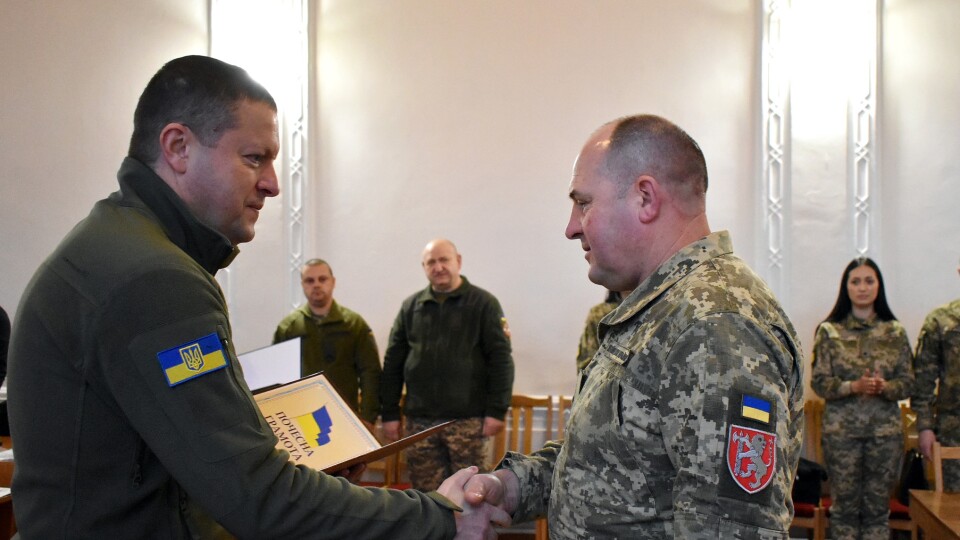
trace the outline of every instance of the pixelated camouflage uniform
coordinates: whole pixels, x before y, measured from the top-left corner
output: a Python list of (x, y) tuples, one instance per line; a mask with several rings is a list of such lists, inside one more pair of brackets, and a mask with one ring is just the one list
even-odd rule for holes
[[(405, 417), (404, 429), (407, 434), (414, 434), (450, 420), (456, 421), (439, 432), (413, 444), (410, 451), (405, 454), (406, 466), (412, 482), (415, 478), (418, 485), (435, 489), (454, 471), (474, 465), (482, 472), (489, 472), (489, 467), (485, 444), (477, 444), (477, 440), (485, 440), (482, 435), (483, 425), (483, 418), (447, 419), (436, 419), (413, 417)], [(448, 460), (439, 464), (436, 457), (439, 453), (448, 455)]]
[[(883, 321), (874, 317), (867, 320), (856, 319), (851, 313), (841, 323), (823, 322), (818, 326), (813, 352), (812, 388), (827, 401), (823, 419), (823, 439), (824, 458), (831, 484), (831, 534), (833, 539), (889, 539), (889, 503), (891, 491), (896, 482), (898, 465), (903, 452), (903, 442), (898, 401), (909, 396), (913, 387), (912, 358), (911, 347), (904, 328), (897, 320)], [(857, 395), (852, 393), (852, 382), (861, 378), (867, 370), (879, 370), (886, 381), (882, 396)]]
[(599, 347), (598, 332), (598, 325), (601, 319), (618, 305), (618, 302), (603, 302), (590, 308), (580, 340), (579, 344), (576, 364), (578, 373), (587, 366)]
[[(565, 441), (553, 441), (529, 457), (510, 452), (500, 466), (517, 473), (521, 485), (520, 503), (514, 516), (518, 522), (547, 513), (552, 540), (583, 538), (786, 538), (792, 515), (791, 488), (802, 439), (802, 354), (792, 325), (767, 286), (733, 253), (729, 234), (719, 231), (678, 251), (601, 321), (601, 348), (580, 378), (580, 388), (575, 396)], [(763, 427), (775, 437), (770, 483), (751, 494), (738, 485), (727, 462), (730, 428), (734, 423)], [(757, 396), (769, 403), (769, 420), (758, 423), (741, 417), (741, 394)]]
[[(960, 298), (934, 310), (926, 318), (918, 339), (914, 368), (916, 379), (915, 391), (911, 401), (911, 406), (917, 414), (917, 430), (934, 429), (941, 444), (948, 446), (960, 446)], [(960, 463), (951, 460), (944, 463), (945, 487), (947, 491), (960, 491)], [(939, 389), (935, 394), (935, 386), (939, 379)]]

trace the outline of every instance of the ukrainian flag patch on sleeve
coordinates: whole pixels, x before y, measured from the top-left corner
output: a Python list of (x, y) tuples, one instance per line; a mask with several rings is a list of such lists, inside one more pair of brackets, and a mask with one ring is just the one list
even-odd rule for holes
[(226, 367), (227, 363), (226, 356), (221, 341), (215, 332), (194, 341), (156, 353), (157, 357), (168, 381), (168, 385), (172, 387), (194, 378)]
[(770, 423), (770, 418), (771, 404), (769, 401), (756, 397), (750, 395), (744, 394), (742, 398), (741, 416), (759, 421), (765, 423)]

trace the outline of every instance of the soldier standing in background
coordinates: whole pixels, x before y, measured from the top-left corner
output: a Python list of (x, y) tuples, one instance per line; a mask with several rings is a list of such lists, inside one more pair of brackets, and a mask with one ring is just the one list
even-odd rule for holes
[(418, 489), (433, 489), (457, 469), (471, 465), (485, 466), (485, 440), (504, 430), (504, 418), (511, 401), (514, 368), (507, 324), (498, 300), (490, 293), (474, 285), (460, 273), (462, 258), (453, 243), (445, 239), (436, 239), (427, 244), (422, 254), (422, 267), (429, 282), (427, 287), (405, 299), (393, 325), (385, 354), (381, 393), (383, 432), (388, 441), (400, 437), (401, 395), (405, 386), (406, 394), (402, 412), (407, 433), (416, 433), (449, 420), (456, 421), (442, 431), (414, 444), (406, 451), (407, 465), (412, 485)]
[[(917, 424), (920, 450), (928, 459), (932, 459), (932, 445), (935, 440), (946, 446), (960, 446), (960, 298), (935, 309), (926, 317), (917, 342), (914, 367), (916, 382), (915, 392), (911, 400), (911, 406), (917, 414)], [(960, 463), (954, 460), (944, 461), (944, 482), (946, 491), (960, 491)], [(935, 389), (939, 380), (939, 390)]]
[(850, 262), (842, 275), (838, 297), (830, 314), (817, 328), (813, 354), (812, 388), (826, 401), (823, 423), (823, 448), (825, 465), (830, 478), (833, 501), (830, 524), (832, 538), (839, 540), (887, 540), (889, 536), (889, 501), (891, 491), (897, 479), (897, 467), (903, 453), (903, 441), (898, 400), (908, 398), (913, 386), (912, 356), (906, 331), (893, 314), (886, 300), (884, 282), (879, 268), (872, 259), (861, 257)]
[(372, 431), (380, 410), (379, 392), (381, 369), (376, 343), (371, 328), (360, 315), (336, 302), (333, 296), (336, 280), (328, 263), (320, 259), (310, 259), (301, 268), (301, 284), (307, 301), (280, 322), (274, 334), (273, 344), (302, 336), (301, 376), (311, 375), (322, 371), (350, 407), (357, 413), (368, 429)]

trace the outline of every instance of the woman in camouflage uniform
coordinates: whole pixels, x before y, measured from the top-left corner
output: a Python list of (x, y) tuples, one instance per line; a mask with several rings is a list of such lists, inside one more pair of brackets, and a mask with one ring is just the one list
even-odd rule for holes
[(913, 385), (911, 346), (904, 328), (897, 320), (887, 304), (882, 276), (878, 266), (870, 258), (860, 257), (850, 262), (843, 275), (837, 300), (830, 315), (817, 328), (813, 354), (812, 387), (826, 402), (823, 424), (823, 444), (825, 463), (830, 477), (833, 502), (830, 513), (832, 539), (889, 539), (888, 519), (890, 494), (896, 479), (896, 471), (903, 448), (898, 401), (909, 396)]

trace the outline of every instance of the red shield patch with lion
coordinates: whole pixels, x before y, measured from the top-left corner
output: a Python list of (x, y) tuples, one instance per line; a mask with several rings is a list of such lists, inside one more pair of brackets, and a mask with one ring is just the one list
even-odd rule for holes
[(767, 432), (736, 425), (730, 425), (727, 449), (727, 460), (728, 468), (735, 482), (744, 490), (750, 494), (756, 493), (766, 487), (772, 479), (776, 468), (776, 435)]

